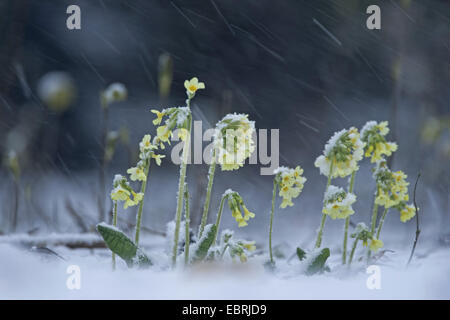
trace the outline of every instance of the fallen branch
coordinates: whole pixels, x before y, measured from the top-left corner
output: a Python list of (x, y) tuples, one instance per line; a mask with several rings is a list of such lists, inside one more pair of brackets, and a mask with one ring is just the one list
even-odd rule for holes
[(409, 265), (411, 261), (415, 251), (419, 236), (421, 231), (419, 225), (419, 208), (417, 207), (416, 200), (416, 190), (419, 179), (421, 175), (421, 174), (419, 171), (415, 184), (413, 194), (413, 202), (416, 212), (416, 229), (415, 238), (411, 252), (410, 256), (407, 263), (407, 267)]

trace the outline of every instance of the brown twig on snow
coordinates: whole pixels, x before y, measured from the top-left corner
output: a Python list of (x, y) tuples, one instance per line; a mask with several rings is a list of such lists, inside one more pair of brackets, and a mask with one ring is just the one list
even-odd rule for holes
[(416, 212), (416, 229), (415, 238), (411, 252), (410, 256), (407, 263), (407, 267), (409, 265), (411, 261), (415, 251), (419, 236), (421, 231), (419, 225), (419, 208), (417, 207), (416, 200), (416, 190), (419, 178), (420, 178), (421, 174), (419, 171), (415, 184), (413, 194), (413, 202)]

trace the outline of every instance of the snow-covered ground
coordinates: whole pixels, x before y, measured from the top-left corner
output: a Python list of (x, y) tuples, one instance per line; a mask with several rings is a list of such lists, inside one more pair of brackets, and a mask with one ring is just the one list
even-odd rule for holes
[[(206, 264), (194, 266), (187, 270), (168, 270), (162, 248), (149, 253), (155, 258), (160, 257), (158, 265), (146, 270), (127, 269), (123, 261), (119, 261), (116, 272), (112, 272), (110, 253), (104, 249), (81, 249), (73, 250), (60, 246), (52, 248), (60, 257), (26, 249), (18, 245), (16, 240), (25, 240), (17, 237), (14, 241), (0, 243), (0, 299), (450, 299), (450, 250), (446, 248), (437, 249), (424, 254), (419, 251), (409, 268), (404, 268), (410, 251), (406, 250), (388, 253), (377, 262), (380, 269), (381, 289), (368, 289), (366, 283), (369, 276), (362, 264), (355, 263), (351, 271), (340, 265), (340, 256), (332, 251), (332, 255), (328, 262), (332, 272), (321, 275), (307, 276), (300, 274), (301, 267), (295, 258), (288, 264), (283, 259), (277, 262), (278, 269), (273, 273), (266, 271), (262, 265), (266, 258), (263, 254), (250, 258), (246, 264), (228, 262), (220, 264)], [(80, 290), (70, 290), (67, 286), (67, 280), (71, 275), (66, 272), (70, 265), (77, 265), (80, 269)], [(50, 241), (57, 241), (59, 237), (53, 237)], [(163, 241), (159, 240), (159, 247), (163, 247)]]

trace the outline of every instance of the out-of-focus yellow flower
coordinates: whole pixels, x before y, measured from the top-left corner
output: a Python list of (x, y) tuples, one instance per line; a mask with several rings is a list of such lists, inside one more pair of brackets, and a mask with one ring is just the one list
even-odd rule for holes
[(255, 241), (251, 241), (247, 242), (243, 242), (243, 246), (246, 250), (251, 251), (255, 251), (256, 249)]
[(183, 128), (182, 128), (178, 130), (178, 136), (182, 141), (186, 141), (188, 134), (189, 133), (187, 129)]
[(197, 90), (201, 89), (205, 89), (205, 85), (203, 82), (199, 82), (197, 77), (194, 77), (190, 80), (185, 80), (184, 85), (184, 86), (186, 89), (188, 96), (188, 97), (192, 97), (196, 92)]
[(361, 138), (365, 145), (365, 157), (371, 157), (371, 162), (373, 163), (382, 159), (384, 155), (389, 156), (399, 148), (395, 142), (387, 142), (385, 137), (389, 132), (388, 123), (389, 122), (385, 121), (378, 123), (375, 121), (368, 121), (364, 126), (361, 131)]
[(112, 83), (103, 91), (101, 95), (102, 105), (104, 108), (108, 107), (111, 103), (123, 101), (127, 99), (128, 93), (128, 92), (124, 84), (120, 83)]
[(43, 102), (47, 105), (50, 110), (57, 112), (63, 112), (68, 109), (73, 102), (76, 96), (76, 89), (73, 78), (69, 74), (65, 72), (57, 71), (53, 71), (46, 74), (39, 80), (37, 90), (38, 95)]
[(330, 185), (325, 195), (324, 200), (324, 206), (322, 212), (328, 215), (333, 219), (339, 218), (340, 219), (344, 219), (353, 214), (352, 204), (356, 201), (356, 197), (354, 194), (345, 192), (342, 188)]
[(330, 173), (331, 166), (333, 163), (332, 173), (332, 177), (345, 177), (351, 174), (355, 171), (359, 169), (358, 163), (363, 157), (363, 153), (364, 143), (361, 141), (359, 132), (356, 128), (352, 127), (351, 128), (342, 130), (334, 134), (326, 144), (322, 155), (317, 158), (314, 164), (320, 169), (320, 173), (328, 177)]
[(378, 251), (378, 249), (382, 248), (384, 244), (382, 243), (384, 242), (378, 239), (372, 239), (369, 246), (369, 249), (374, 252)]

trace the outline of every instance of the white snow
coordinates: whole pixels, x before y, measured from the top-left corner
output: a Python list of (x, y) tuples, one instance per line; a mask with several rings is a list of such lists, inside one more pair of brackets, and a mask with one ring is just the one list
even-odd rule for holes
[[(0, 299), (352, 299), (450, 299), (449, 279), (450, 263), (450, 251), (446, 249), (436, 250), (425, 258), (415, 258), (409, 269), (405, 268), (408, 251), (382, 258), (379, 263), (381, 274), (381, 290), (369, 290), (365, 284), (369, 276), (362, 265), (355, 264), (350, 272), (339, 264), (340, 256), (335, 254), (329, 262), (332, 272), (321, 275), (305, 276), (300, 274), (301, 264), (294, 259), (290, 265), (282, 261), (277, 261), (277, 271), (273, 273), (266, 271), (262, 265), (268, 257), (260, 256), (252, 258), (245, 264), (236, 263), (208, 264), (198, 265), (186, 270), (161, 270), (157, 266), (146, 270), (128, 269), (119, 258), (116, 272), (112, 272), (110, 252), (106, 250), (71, 250), (58, 247), (57, 252), (67, 259), (45, 259), (37, 253), (17, 248), (9, 244), (0, 244)], [(70, 275), (65, 272), (70, 265), (78, 265), (80, 269), (81, 288), (77, 290), (69, 290), (65, 284)]]

